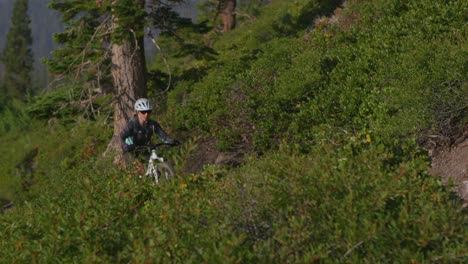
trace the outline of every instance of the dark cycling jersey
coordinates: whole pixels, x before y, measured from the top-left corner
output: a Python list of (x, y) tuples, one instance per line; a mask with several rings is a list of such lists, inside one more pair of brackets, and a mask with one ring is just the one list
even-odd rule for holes
[(153, 134), (156, 134), (164, 143), (173, 144), (174, 140), (168, 135), (156, 121), (152, 120), (148, 120), (145, 126), (143, 126), (139, 123), (138, 118), (134, 118), (129, 121), (127, 125), (122, 131), (120, 135), (122, 146), (124, 153), (131, 151), (138, 146), (148, 146), (151, 142), (151, 138)]

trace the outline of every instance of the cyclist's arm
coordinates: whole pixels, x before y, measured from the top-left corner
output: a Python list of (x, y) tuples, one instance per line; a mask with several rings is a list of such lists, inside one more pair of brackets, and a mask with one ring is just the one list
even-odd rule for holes
[(132, 132), (133, 130), (132, 121), (129, 121), (126, 127), (123, 128), (120, 134), (121, 143), (121, 147), (124, 153), (131, 151), (135, 148), (135, 145), (133, 141), (133, 137)]
[(153, 132), (165, 143), (170, 144), (174, 144), (175, 140), (170, 137), (167, 132), (164, 131), (160, 125), (156, 122), (155, 122), (152, 124), (153, 128)]

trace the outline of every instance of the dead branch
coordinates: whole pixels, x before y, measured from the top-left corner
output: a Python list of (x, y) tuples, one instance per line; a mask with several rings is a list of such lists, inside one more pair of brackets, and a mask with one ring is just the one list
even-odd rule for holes
[(347, 251), (344, 255), (343, 258), (347, 258), (353, 251), (364, 243), (364, 240), (363, 240), (359, 242), (349, 249)]
[(154, 37), (150, 28), (148, 28), (148, 36), (151, 40), (152, 42), (155, 46), (160, 52), (169, 74), (169, 81), (167, 86), (165, 90), (155, 95), (159, 95), (164, 93), (168, 91), (171, 85), (172, 81), (172, 76), (170, 67), (168, 62), (164, 53), (160, 47), (157, 43)]

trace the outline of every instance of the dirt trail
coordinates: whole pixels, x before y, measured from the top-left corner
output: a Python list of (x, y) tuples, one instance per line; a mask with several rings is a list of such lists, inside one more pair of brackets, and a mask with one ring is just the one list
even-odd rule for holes
[(443, 183), (447, 183), (451, 179), (456, 186), (456, 191), (464, 201), (463, 207), (468, 207), (468, 138), (464, 138), (451, 147), (443, 147), (437, 150), (432, 156), (432, 164), (429, 173), (435, 176), (441, 176)]

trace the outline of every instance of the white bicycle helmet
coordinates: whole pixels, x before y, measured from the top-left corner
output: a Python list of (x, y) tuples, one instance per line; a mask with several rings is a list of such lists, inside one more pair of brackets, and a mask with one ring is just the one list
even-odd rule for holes
[(150, 101), (148, 99), (144, 98), (140, 98), (135, 102), (135, 106), (134, 107), (136, 112), (144, 111), (148, 111), (152, 110), (152, 105)]

